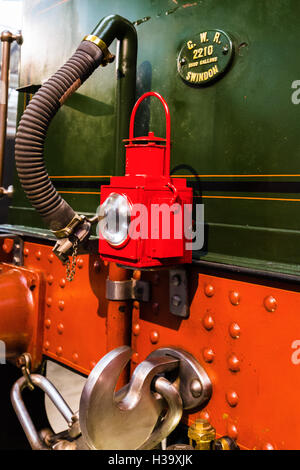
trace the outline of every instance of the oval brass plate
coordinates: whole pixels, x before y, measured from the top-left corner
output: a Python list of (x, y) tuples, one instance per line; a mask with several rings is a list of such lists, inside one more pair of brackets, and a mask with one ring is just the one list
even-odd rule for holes
[(187, 39), (183, 45), (177, 59), (177, 63), (178, 73), (185, 82), (195, 86), (201, 86), (206, 85), (219, 78), (228, 68), (233, 57), (234, 50), (232, 42), (228, 34), (220, 30), (207, 30), (199, 33)]

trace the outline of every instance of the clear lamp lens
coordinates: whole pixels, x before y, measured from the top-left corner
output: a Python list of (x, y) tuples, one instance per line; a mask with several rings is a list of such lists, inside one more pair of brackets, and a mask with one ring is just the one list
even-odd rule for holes
[(128, 201), (126, 197), (117, 193), (111, 193), (101, 206), (101, 211), (104, 218), (101, 228), (101, 232), (104, 239), (113, 246), (117, 246), (122, 244), (127, 239), (130, 220), (130, 206)]

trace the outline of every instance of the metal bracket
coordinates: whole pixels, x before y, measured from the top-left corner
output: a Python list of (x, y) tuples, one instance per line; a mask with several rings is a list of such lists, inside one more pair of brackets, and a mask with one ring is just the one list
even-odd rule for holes
[(150, 299), (150, 283), (143, 281), (133, 279), (122, 281), (113, 281), (107, 278), (106, 283), (106, 298), (109, 300), (123, 301), (128, 300), (134, 300), (148, 302)]
[(170, 312), (175, 315), (180, 317), (187, 318), (189, 315), (188, 289), (187, 274), (185, 268), (175, 268), (169, 270), (169, 304)]

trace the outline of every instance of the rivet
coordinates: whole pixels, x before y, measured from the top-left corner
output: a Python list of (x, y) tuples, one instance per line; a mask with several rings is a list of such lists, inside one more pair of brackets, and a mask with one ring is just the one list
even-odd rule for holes
[(46, 301), (47, 306), (50, 307), (52, 304), (52, 298), (50, 297), (48, 297)]
[(57, 330), (59, 334), (62, 334), (64, 330), (64, 325), (61, 323), (59, 323), (57, 327)]
[(96, 365), (96, 362), (95, 361), (91, 361), (89, 364), (89, 367), (91, 371)]
[(135, 323), (132, 328), (132, 331), (135, 336), (138, 336), (140, 333), (140, 325), (137, 323)]
[(60, 310), (63, 310), (65, 305), (64, 301), (62, 300), (61, 299), (58, 303), (58, 306)]
[(157, 315), (159, 312), (159, 304), (158, 302), (154, 302), (152, 305), (152, 312)]
[(202, 352), (203, 358), (205, 361), (206, 362), (210, 363), (213, 362), (215, 355), (214, 351), (210, 348), (204, 348)]
[(268, 443), (264, 443), (261, 448), (263, 450), (274, 450), (274, 446), (270, 443), (266, 442)]
[(213, 315), (207, 314), (203, 319), (202, 324), (203, 322), (203, 325), (206, 330), (210, 330), (214, 328), (214, 320), (212, 316)]
[(72, 354), (72, 359), (74, 363), (77, 363), (79, 358), (79, 356), (76, 352)]
[(238, 395), (235, 391), (231, 390), (226, 393), (226, 399), (228, 403), (231, 407), (235, 407), (238, 403), (239, 399)]
[(236, 355), (233, 354), (229, 356), (228, 361), (228, 366), (231, 371), (236, 372), (240, 370), (240, 362)]
[(51, 325), (51, 321), (49, 318), (45, 320), (45, 326), (48, 330), (49, 329)]
[(48, 256), (48, 260), (51, 264), (53, 262), (54, 258), (53, 252), (52, 254), (51, 252)]
[(201, 411), (199, 415), (199, 418), (207, 421), (210, 421), (210, 416), (208, 412), (209, 411)]
[(63, 278), (62, 278), (59, 283), (60, 287), (63, 288), (64, 288), (66, 284), (66, 280)]
[(237, 439), (238, 433), (238, 432), (237, 428), (235, 424), (230, 423), (229, 425), (228, 423), (227, 432), (228, 436), (232, 438), (233, 439)]
[(238, 324), (234, 322), (229, 325), (229, 333), (231, 337), (236, 339), (240, 337), (240, 328)]
[(240, 296), (239, 292), (235, 291), (230, 291), (229, 296), (230, 302), (234, 305), (238, 305), (240, 302)]
[(140, 305), (138, 301), (134, 301), (133, 304), (133, 308), (135, 309), (139, 309), (140, 307)]
[(154, 330), (154, 332), (153, 330), (150, 334), (150, 339), (151, 343), (156, 344), (159, 340), (159, 334), (158, 332)]
[(24, 248), (23, 253), (25, 257), (28, 257), (29, 253), (29, 249), (28, 248)]
[(49, 274), (47, 277), (47, 281), (49, 285), (52, 285), (54, 279), (53, 275)]
[(201, 382), (197, 379), (193, 379), (190, 386), (191, 394), (192, 392), (193, 397), (197, 398), (201, 396), (203, 389)]
[(41, 259), (42, 254), (40, 250), (36, 252), (35, 255), (36, 259), (39, 260)]
[(101, 268), (101, 264), (99, 260), (96, 260), (93, 265), (94, 270), (95, 272), (99, 272)]
[(214, 287), (212, 286), (214, 285), (208, 284), (207, 284), (204, 289), (205, 295), (208, 297), (212, 297), (214, 295), (215, 291)]
[(84, 265), (84, 260), (81, 258), (79, 258), (76, 262), (76, 266), (80, 269), (82, 269)]
[(59, 356), (63, 355), (62, 354), (63, 349), (62, 346), (58, 346), (56, 350), (56, 354)]
[(275, 311), (277, 307), (277, 303), (276, 299), (272, 296), (269, 296), (264, 299), (264, 305), (267, 311), (272, 312), (274, 312)]
[(45, 341), (44, 345), (44, 349), (47, 350), (49, 349), (50, 345), (49, 341)]
[(135, 364), (139, 362), (139, 355), (136, 351), (132, 356), (131, 361)]

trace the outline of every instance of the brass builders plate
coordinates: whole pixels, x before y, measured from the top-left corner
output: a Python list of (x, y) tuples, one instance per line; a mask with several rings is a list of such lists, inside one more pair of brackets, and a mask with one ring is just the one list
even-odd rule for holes
[(187, 39), (183, 45), (179, 54), (177, 61), (178, 72), (183, 80), (191, 85), (200, 86), (206, 85), (220, 77), (228, 68), (232, 59), (234, 51), (232, 42), (228, 34), (220, 30), (207, 30)]

